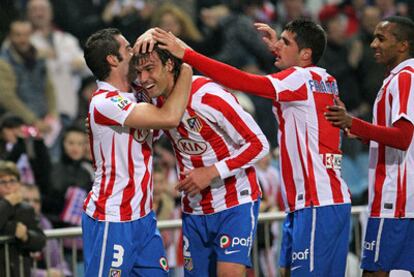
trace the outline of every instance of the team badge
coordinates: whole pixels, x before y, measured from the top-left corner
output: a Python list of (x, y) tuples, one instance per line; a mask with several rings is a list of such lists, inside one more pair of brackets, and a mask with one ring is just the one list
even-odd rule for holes
[(149, 130), (147, 129), (137, 129), (133, 130), (133, 136), (136, 141), (140, 143), (143, 143), (145, 141), (149, 134)]
[(187, 271), (192, 271), (193, 269), (193, 265), (192, 258), (190, 257), (184, 257), (184, 266)]
[(168, 262), (166, 258), (165, 257), (161, 257), (159, 261), (160, 265), (163, 269), (163, 270), (168, 272), (169, 270)]
[(191, 130), (195, 131), (196, 132), (200, 132), (203, 126), (200, 120), (197, 116), (195, 116), (188, 119), (187, 118), (187, 123)]
[(111, 268), (110, 270), (109, 277), (121, 277), (121, 271), (122, 270), (118, 269)]
[(231, 242), (231, 238), (227, 235), (222, 235), (220, 238), (220, 247), (223, 248), (228, 248), (230, 246)]

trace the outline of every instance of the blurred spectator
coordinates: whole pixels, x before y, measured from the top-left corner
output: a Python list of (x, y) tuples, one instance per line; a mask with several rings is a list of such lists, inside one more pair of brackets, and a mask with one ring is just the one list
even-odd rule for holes
[(26, 124), (32, 124), (42, 133), (46, 133), (50, 132), (50, 124), (57, 120), (55, 93), (53, 86), (47, 72), (45, 60), (38, 57), (38, 53), (30, 42), (30, 38), (32, 33), (32, 27), (31, 23), (25, 20), (15, 20), (10, 24), (9, 40), (9, 44), (5, 46), (0, 55), (0, 106), (13, 113), (20, 115)]
[[(8, 30), (8, 27), (12, 21), (16, 19), (19, 15), (19, 12), (17, 6), (17, 2), (14, 0), (2, 0), (1, 3), (2, 8), (0, 10), (0, 46), (5, 38), (6, 38)], [(1, 111), (0, 113), (1, 116)], [(1, 106), (0, 109), (1, 110)]]
[(169, 31), (187, 43), (191, 47), (203, 53), (207, 53), (211, 52), (214, 46), (217, 41), (213, 39), (208, 39), (204, 40), (203, 36), (196, 26), (191, 17), (187, 14), (180, 8), (171, 3), (165, 3), (155, 11), (151, 18), (151, 27), (159, 27), (167, 31)]
[(374, 51), (370, 46), (370, 45), (374, 38), (373, 34), (376, 26), (381, 19), (381, 14), (379, 8), (375, 6), (368, 6), (362, 9), (361, 26), (358, 37), (362, 44), (362, 54), (358, 63), (357, 74), (358, 72), (358, 79), (363, 90), (361, 90), (364, 101), (368, 106), (367, 113), (361, 114), (364, 119), (370, 121), (371, 115), (371, 108), (374, 102), (383, 80), (383, 76), (385, 76), (385, 67), (377, 63), (374, 58)]
[(277, 18), (277, 25), (278, 23), (280, 29), (284, 29), (282, 28), (289, 22), (296, 19), (303, 18), (310, 18), (311, 16), (307, 10), (305, 5), (306, 0), (280, 0), (282, 1), (278, 1), (277, 12), (278, 17)]
[(51, 3), (47, 0), (29, 0), (27, 7), (27, 15), (34, 28), (34, 32), (31, 38), (33, 44), (37, 50), (40, 57), (45, 58), (47, 67), (56, 93), (57, 105), (57, 110), (64, 126), (69, 125), (74, 119), (77, 113), (78, 97), (77, 92), (80, 86), (81, 80), (81, 76), (89, 73), (83, 57), (83, 53), (76, 38), (70, 34), (59, 30), (55, 28), (52, 21), (53, 17), (53, 13)]
[(49, 179), (49, 173), (51, 169), (51, 162), (47, 147), (45, 145), (42, 138), (37, 130), (33, 127), (26, 126), (20, 117), (9, 114), (5, 114), (0, 119), (0, 159), (8, 160), (14, 162), (17, 166), (20, 173), (20, 178), (22, 182), (29, 183), (36, 183), (40, 185), (43, 194), (48, 189), (50, 184)]
[[(45, 246), (46, 238), (44, 234), (38, 225), (38, 220), (32, 207), (27, 204), (22, 202), (22, 197), (20, 189), (20, 176), (17, 168), (14, 163), (6, 161), (0, 161), (0, 235), (15, 237), (15, 241), (9, 244), (9, 252), (10, 272), (12, 277), (25, 276), (30, 276), (30, 270), (32, 263), (30, 252), (39, 251)], [(6, 276), (5, 253), (4, 244), (0, 244), (0, 276)]]
[(44, 201), (45, 210), (56, 227), (80, 225), (83, 202), (86, 196), (86, 192), (90, 190), (93, 178), (87, 167), (83, 164), (88, 162), (84, 160), (87, 142), (87, 136), (83, 129), (79, 127), (71, 126), (66, 129), (63, 136), (62, 147), (62, 153), (61, 160), (52, 167), (51, 177), (52, 183), (49, 192), (50, 197), (48, 203)]
[(97, 85), (95, 77), (91, 76), (90, 76), (83, 79), (80, 88), (78, 92), (78, 111), (75, 122), (74, 124), (80, 127), (84, 127), (85, 125), (85, 120), (88, 114), (89, 110), (89, 103), (91, 98), (93, 94), (97, 89)]
[(63, 0), (52, 0), (55, 22), (58, 27), (67, 32), (69, 32), (76, 36), (80, 41), (82, 46), (85, 42), (87, 37), (95, 31), (106, 27), (102, 15), (104, 9), (106, 4), (109, 0), (69, 0), (71, 1)]
[(138, 36), (149, 28), (150, 17), (154, 12), (159, 1), (151, 0), (107, 0), (102, 14), (102, 18), (106, 25), (117, 28), (121, 31), (128, 41), (134, 41)]
[(384, 18), (391, 16), (397, 15), (397, 7), (395, 1), (396, 0), (375, 0), (375, 5), (380, 9), (381, 13), (381, 17)]
[[(70, 276), (72, 275), (66, 262), (61, 253), (57, 239), (50, 239), (46, 242), (46, 246), (39, 252), (31, 253), (36, 262), (36, 269), (32, 269), (32, 277), (57, 277)], [(41, 212), (41, 198), (39, 190), (37, 186), (23, 183), (21, 189), (23, 201), (31, 206), (34, 210), (36, 215), (40, 221), (40, 228), (43, 230), (49, 230), (54, 228), (51, 223)]]
[(222, 38), (220, 50), (210, 57), (240, 68), (255, 66), (262, 71), (269, 72), (273, 70), (273, 62), (274, 58), (262, 41), (259, 34), (255, 29), (253, 25), (253, 21), (247, 16), (242, 13), (245, 6), (241, 3), (237, 5), (237, 1), (230, 1), (231, 3), (216, 5), (202, 10), (202, 18), (205, 25), (212, 29), (221, 29), (222, 33)]

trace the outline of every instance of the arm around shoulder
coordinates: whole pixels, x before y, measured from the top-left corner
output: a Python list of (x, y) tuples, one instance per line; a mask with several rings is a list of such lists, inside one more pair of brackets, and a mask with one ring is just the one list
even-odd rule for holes
[(158, 129), (170, 129), (176, 127), (179, 123), (187, 105), (189, 95), (192, 81), (192, 68), (184, 63), (181, 67), (181, 72), (170, 95), (161, 108), (159, 108), (153, 105), (145, 103), (140, 103), (135, 106), (133, 111), (127, 117), (124, 124), (129, 127), (135, 128)]

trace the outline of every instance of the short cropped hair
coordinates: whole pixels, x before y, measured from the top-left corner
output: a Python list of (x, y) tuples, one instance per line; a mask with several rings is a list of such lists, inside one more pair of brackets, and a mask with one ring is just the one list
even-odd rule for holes
[(327, 37), (326, 33), (322, 27), (318, 24), (310, 20), (306, 19), (299, 19), (288, 22), (283, 31), (288, 31), (295, 34), (295, 40), (300, 50), (306, 48), (310, 48), (312, 51), (312, 63), (317, 64), (322, 56), (325, 50), (327, 42)]
[(410, 57), (414, 57), (414, 22), (410, 19), (406, 17), (400, 16), (393, 16), (385, 18), (381, 21), (384, 22), (389, 22), (395, 24), (396, 27), (393, 30), (393, 34), (398, 41), (408, 41), (409, 47), (409, 55)]

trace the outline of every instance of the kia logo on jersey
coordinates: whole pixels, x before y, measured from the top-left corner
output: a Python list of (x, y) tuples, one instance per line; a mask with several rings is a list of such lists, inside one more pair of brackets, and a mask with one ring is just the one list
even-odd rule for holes
[(149, 134), (149, 130), (145, 129), (135, 129), (133, 132), (133, 136), (136, 141), (140, 143), (143, 143), (145, 141)]
[(177, 143), (178, 147), (179, 150), (184, 153), (190, 155), (200, 155), (204, 153), (207, 149), (207, 144), (203, 142), (194, 141), (186, 138), (181, 138), (183, 139), (179, 139)]

